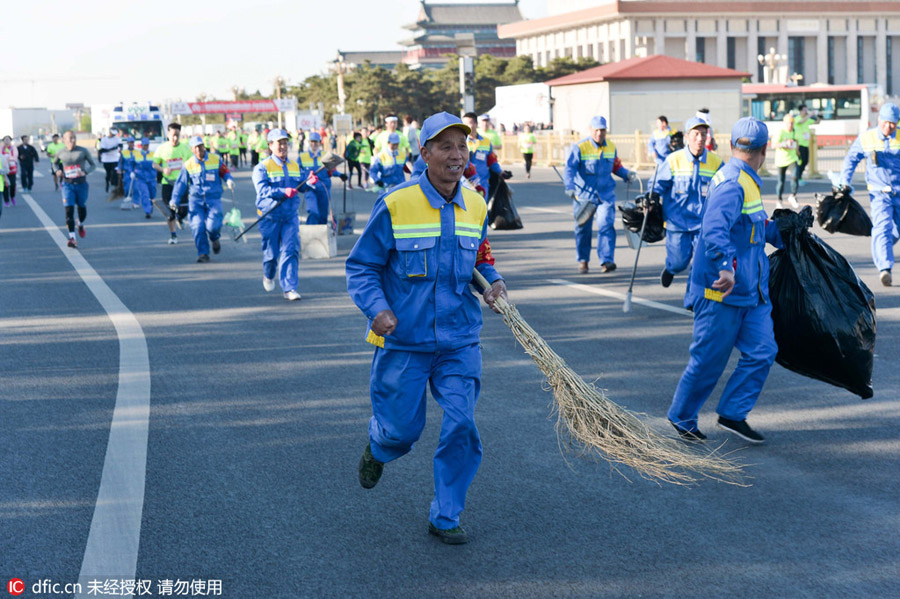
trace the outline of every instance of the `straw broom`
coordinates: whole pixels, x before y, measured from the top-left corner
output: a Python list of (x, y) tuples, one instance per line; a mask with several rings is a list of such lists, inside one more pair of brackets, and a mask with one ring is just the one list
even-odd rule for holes
[[(695, 483), (702, 477), (740, 485), (742, 470), (738, 464), (713, 452), (703, 453), (681, 441), (663, 436), (653, 431), (634, 414), (608, 399), (603, 391), (586, 382), (565, 363), (524, 319), (513, 305), (498, 297), (495, 304), (518, 342), (537, 365), (553, 390), (555, 402), (553, 408), (557, 415), (556, 429), (559, 439), (580, 455), (597, 457), (607, 460), (617, 472), (625, 476), (617, 466), (629, 466), (645, 479), (683, 485)], [(485, 290), (491, 286), (476, 269), (474, 278)]]

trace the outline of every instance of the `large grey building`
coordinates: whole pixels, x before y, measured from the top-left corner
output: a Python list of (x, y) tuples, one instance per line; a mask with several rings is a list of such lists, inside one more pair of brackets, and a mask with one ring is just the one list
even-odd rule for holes
[[(763, 67), (756, 58), (774, 48), (777, 54), (785, 55), (789, 74), (800, 74), (799, 84), (826, 83), (839, 85), (863, 83), (877, 85), (889, 96), (900, 96), (900, 60), (893, 57), (894, 48), (900, 48), (900, 1), (835, 0), (801, 1), (693, 0), (568, 0), (564, 2), (548, 1), (550, 16), (498, 26), (499, 38), (515, 40), (517, 54), (531, 56), (536, 66), (542, 66), (558, 57), (590, 57), (605, 63), (640, 56), (659, 54), (749, 72), (754, 82), (763, 82)], [(575, 9), (568, 12), (554, 13), (553, 6)]]

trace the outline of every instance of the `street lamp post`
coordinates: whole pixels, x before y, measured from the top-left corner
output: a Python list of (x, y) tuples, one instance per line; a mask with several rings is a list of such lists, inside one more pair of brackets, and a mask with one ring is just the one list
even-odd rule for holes
[[(274, 79), (275, 93), (276, 99), (281, 100), (281, 89), (285, 82), (285, 80), (279, 75)], [(279, 108), (277, 115), (278, 119), (278, 129), (282, 128), (282, 114)]]

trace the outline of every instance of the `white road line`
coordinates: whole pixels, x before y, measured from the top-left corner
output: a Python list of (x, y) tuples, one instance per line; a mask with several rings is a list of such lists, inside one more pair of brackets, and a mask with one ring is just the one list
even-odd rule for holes
[(43, 178), (45, 175), (41, 172), (39, 170), (35, 170), (33, 174), (34, 177), (37, 178)]
[[(574, 283), (570, 281), (561, 279), (550, 279), (549, 282), (558, 285), (566, 286), (573, 289), (584, 291), (588, 293), (619, 299), (623, 301), (627, 298), (625, 294), (598, 287)], [(649, 307), (693, 318), (693, 313), (685, 309), (658, 302), (637, 297), (632, 294), (632, 304), (640, 304)]]
[(561, 209), (553, 209), (537, 207), (522, 207), (519, 212), (529, 212), (529, 211), (550, 213), (557, 214), (568, 214), (572, 211), (568, 211)]
[(45, 229), (107, 313), (116, 330), (120, 346), (118, 388), (100, 486), (78, 581), (82, 583), (82, 593), (76, 597), (88, 597), (88, 581), (92, 579), (135, 578), (145, 485), (150, 395), (150, 376), (147, 344), (139, 322), (79, 252), (66, 246), (67, 238), (29, 194), (23, 194), (26, 201), (42, 223)]

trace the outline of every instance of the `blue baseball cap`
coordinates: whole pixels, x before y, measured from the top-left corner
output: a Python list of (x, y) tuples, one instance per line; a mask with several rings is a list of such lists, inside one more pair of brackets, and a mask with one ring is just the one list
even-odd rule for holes
[(309, 137), (308, 136), (309, 141), (316, 141), (321, 142), (321, 134), (315, 131), (311, 131), (313, 132), (310, 132)]
[(879, 112), (879, 120), (897, 123), (900, 121), (900, 108), (898, 105), (891, 103), (884, 103)]
[(198, 135), (199, 136), (194, 136), (190, 138), (189, 144), (191, 148), (199, 146), (204, 145), (205, 143), (202, 137)]
[(596, 116), (591, 119), (590, 124), (591, 129), (597, 130), (598, 129), (607, 129), (607, 121), (605, 117), (601, 116)]
[(400, 144), (400, 138), (399, 136), (395, 131), (388, 136), (388, 143), (391, 144), (396, 143)]
[(460, 129), (467, 136), (471, 133), (471, 129), (462, 122), (460, 118), (446, 112), (441, 112), (432, 115), (425, 119), (420, 130), (419, 139), (420, 146), (424, 146), (430, 140), (437, 136), (445, 130), (452, 127)]
[(150, 142), (149, 138), (145, 137), (144, 136), (141, 140), (141, 144), (143, 148), (143, 146), (148, 146)]
[(267, 142), (279, 141), (283, 139), (289, 139), (287, 132), (283, 129), (277, 128), (270, 130), (267, 136)]
[[(731, 140), (732, 145), (736, 148), (744, 150), (754, 150), (765, 146), (768, 142), (768, 130), (764, 122), (752, 117), (743, 117), (736, 122), (732, 129)], [(749, 144), (740, 144), (736, 141), (741, 138), (748, 138)]]
[(129, 136), (126, 137), (125, 141), (128, 142), (133, 142), (135, 141), (134, 137), (129, 135)]
[(686, 121), (684, 129), (688, 132), (697, 127), (703, 126), (708, 128), (709, 126), (708, 122), (707, 122), (702, 119), (695, 116), (690, 118)]

